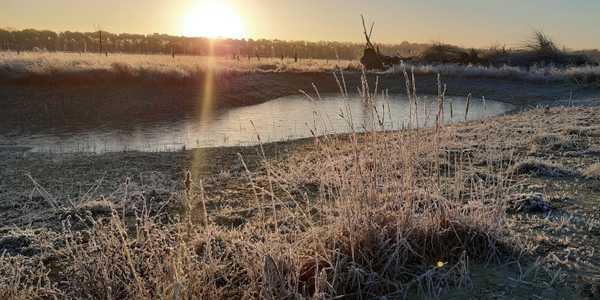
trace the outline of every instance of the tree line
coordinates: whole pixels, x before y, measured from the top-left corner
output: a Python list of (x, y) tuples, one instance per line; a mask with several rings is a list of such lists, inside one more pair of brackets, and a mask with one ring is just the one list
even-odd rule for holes
[[(154, 54), (177, 55), (209, 55), (241, 57), (288, 57), (326, 59), (356, 59), (362, 56), (365, 44), (342, 42), (330, 42), (326, 41), (318, 42), (274, 40), (264, 39), (216, 39), (183, 37), (163, 34), (131, 34), (127, 33), (117, 34), (99, 30), (94, 32), (73, 32), (69, 31), (59, 32), (32, 29), (18, 30), (0, 29), (0, 50), (7, 51), (30, 51), (71, 52), (84, 53), (88, 52), (107, 53)], [(396, 45), (384, 44), (379, 45), (381, 52), (402, 56), (413, 56), (423, 51), (429, 45), (404, 42)]]

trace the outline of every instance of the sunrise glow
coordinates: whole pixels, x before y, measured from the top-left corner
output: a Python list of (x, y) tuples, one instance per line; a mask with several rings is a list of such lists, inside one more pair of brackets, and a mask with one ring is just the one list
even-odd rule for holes
[(244, 38), (246, 34), (242, 19), (233, 7), (223, 4), (211, 2), (213, 3), (204, 3), (192, 8), (185, 16), (183, 30), (183, 35), (190, 37), (228, 38)]

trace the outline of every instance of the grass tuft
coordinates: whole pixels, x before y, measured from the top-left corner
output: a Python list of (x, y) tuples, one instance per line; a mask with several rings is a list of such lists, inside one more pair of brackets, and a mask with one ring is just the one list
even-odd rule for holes
[(513, 166), (509, 171), (510, 174), (515, 175), (532, 175), (542, 177), (574, 177), (579, 176), (578, 172), (560, 165), (553, 164), (538, 160), (527, 160), (518, 163)]
[(552, 151), (559, 151), (563, 152), (568, 151), (580, 151), (589, 148), (590, 144), (586, 137), (578, 135), (571, 135), (567, 137), (555, 134), (541, 134), (533, 137), (530, 142), (530, 147), (531, 153), (544, 153)]
[(583, 174), (587, 177), (589, 178), (596, 179), (600, 179), (600, 163), (596, 163), (587, 167)]

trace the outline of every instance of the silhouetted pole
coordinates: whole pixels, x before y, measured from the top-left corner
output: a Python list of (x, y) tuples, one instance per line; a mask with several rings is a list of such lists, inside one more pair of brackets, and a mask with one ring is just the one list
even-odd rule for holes
[(103, 52), (102, 37), (102, 30), (99, 30), (99, 53), (102, 53)]

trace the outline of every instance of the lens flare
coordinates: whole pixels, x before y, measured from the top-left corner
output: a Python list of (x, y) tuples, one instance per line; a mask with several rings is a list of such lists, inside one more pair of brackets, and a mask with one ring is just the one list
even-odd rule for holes
[[(207, 59), (208, 63), (204, 80), (201, 89), (201, 96), (198, 100), (195, 113), (199, 118), (195, 118), (201, 122), (205, 122), (210, 120), (214, 117), (216, 93), (215, 94), (216, 85), (215, 73), (216, 63), (216, 59), (214, 55), (214, 41), (210, 40), (209, 43), (209, 51)], [(202, 169), (207, 162), (206, 153), (202, 148), (194, 150), (191, 167), (191, 173), (194, 178), (201, 178)], [(201, 131), (199, 134), (203, 134)]]

